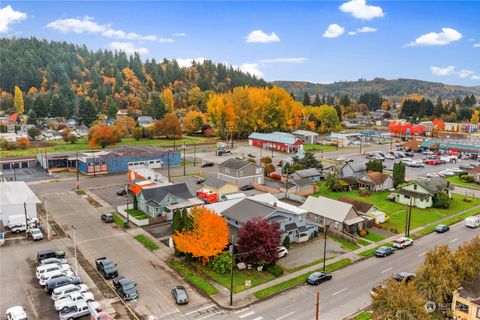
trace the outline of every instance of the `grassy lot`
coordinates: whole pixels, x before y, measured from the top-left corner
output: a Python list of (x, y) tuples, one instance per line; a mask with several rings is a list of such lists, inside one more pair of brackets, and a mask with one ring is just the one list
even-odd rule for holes
[(183, 277), (185, 278), (196, 287), (200, 290), (208, 295), (215, 295), (219, 291), (207, 281), (198, 275), (188, 267), (180, 262), (176, 261), (168, 261), (169, 265), (175, 270)]
[[(241, 270), (235, 269), (233, 279), (233, 292), (237, 293), (275, 279), (275, 276), (270, 273), (265, 271), (261, 272), (254, 270)], [(195, 263), (195, 267), (204, 274), (216, 282), (228, 289), (230, 288), (230, 271), (224, 274), (220, 274), (215, 272), (207, 266), (204, 266), (200, 263)], [(251, 280), (251, 286), (246, 288), (245, 284), (245, 280)]]
[(371, 243), (367, 241), (360, 239), (359, 238), (358, 242), (360, 245), (365, 246), (370, 245)]
[[(0, 156), (5, 157), (28, 156), (36, 155), (39, 150), (43, 151), (46, 150), (51, 153), (69, 152), (87, 150), (91, 149), (88, 145), (87, 137), (82, 137), (74, 144), (69, 143), (62, 141), (55, 141), (53, 146), (37, 148), (33, 147), (25, 149), (5, 150), (0, 150)], [(172, 139), (141, 139), (137, 141), (133, 138), (123, 138), (121, 142), (116, 145), (117, 146), (173, 146), (174, 140)], [(180, 139), (176, 139), (175, 144), (180, 147), (184, 141), (188, 144), (192, 144), (195, 142), (201, 142), (216, 141), (213, 139), (206, 138), (188, 137), (186, 136)]]
[[(263, 299), (301, 284), (305, 283), (306, 279), (311, 272), (309, 272), (298, 276), (289, 280), (283, 282), (269, 288), (264, 289), (259, 291), (254, 294), (258, 299)], [(349, 259), (343, 259), (331, 264), (326, 266), (326, 272), (332, 272), (336, 270), (340, 269), (351, 264), (353, 262)], [(316, 270), (321, 271), (322, 269)]]
[[(388, 214), (390, 218), (388, 222), (384, 223), (384, 228), (394, 228), (399, 233), (404, 232), (405, 226), (406, 206), (386, 200), (386, 198), (390, 193), (389, 191), (381, 192), (377, 192), (368, 197), (363, 197), (358, 194), (358, 191), (342, 192), (330, 192), (326, 190), (325, 185), (321, 183), (320, 190), (316, 195), (320, 195), (336, 199), (344, 196), (353, 199), (362, 201), (376, 205), (380, 210)], [(450, 208), (446, 209), (428, 208), (426, 209), (412, 208), (412, 212), (411, 229), (416, 228), (470, 208), (475, 206), (480, 205), (480, 199), (475, 199), (471, 202), (467, 202), (463, 201), (463, 196), (457, 194), (453, 194)]]
[[(475, 215), (479, 213), (477, 210), (472, 210), (470, 211), (465, 213), (458, 216), (449, 218), (441, 222), (441, 224), (450, 225), (463, 220), (464, 219), (470, 216)], [(428, 233), (434, 232), (435, 229), (437, 225), (436, 224), (431, 226), (430, 226), (423, 229), (418, 232), (418, 234), (423, 235), (430, 234)]]
[(352, 251), (358, 249), (359, 247), (358, 245), (351, 243), (343, 239), (335, 237), (330, 237), (330, 238), (339, 243), (340, 243), (342, 248), (346, 250)]
[[(302, 270), (311, 266), (322, 263), (323, 262), (323, 258), (308, 263), (297, 267), (292, 268), (287, 270), (289, 274), (290, 273), (293, 273), (297, 271)], [(329, 257), (325, 260), (327, 261), (334, 258), (335, 257)]]
[(159, 246), (147, 237), (146, 236), (141, 234), (142, 235), (139, 235), (135, 236), (135, 239), (141, 243), (142, 243), (142, 245), (151, 251), (153, 251), (159, 249)]
[(327, 145), (309, 144), (305, 144), (304, 146), (304, 150), (307, 151), (317, 152), (321, 152), (323, 147), (323, 152), (328, 152), (343, 149), (346, 149), (344, 148), (340, 148), (340, 146), (337, 150), (337, 147), (335, 146)]
[(123, 229), (124, 227), (124, 220), (115, 213), (112, 213), (113, 218), (115, 223), (116, 224)]
[(391, 241), (380, 246), (378, 246), (374, 248), (367, 250), (364, 251), (359, 253), (358, 255), (365, 257), (373, 256), (374, 255), (376, 250), (381, 247), (384, 246), (390, 247), (394, 244), (392, 244)]
[(477, 190), (480, 190), (480, 186), (478, 184), (474, 183), (467, 182), (460, 179), (458, 175), (457, 175), (450, 177), (446, 178), (446, 180), (451, 182), (454, 185)]
[(372, 317), (372, 312), (368, 311), (363, 311), (355, 316), (352, 320), (370, 320)]
[(385, 237), (381, 235), (377, 234), (373, 232), (370, 232), (366, 235), (362, 237), (373, 242), (377, 242), (382, 240), (386, 238)]
[(141, 220), (149, 219), (150, 217), (141, 211), (137, 209), (129, 209), (125, 211), (129, 213), (128, 214), (136, 219)]

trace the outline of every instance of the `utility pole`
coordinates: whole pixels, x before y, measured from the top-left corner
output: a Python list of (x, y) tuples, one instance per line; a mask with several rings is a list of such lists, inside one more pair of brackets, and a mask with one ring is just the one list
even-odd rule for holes
[(25, 218), (26, 234), (26, 239), (28, 236), (29, 226), (27, 213), (26, 202), (24, 202), (24, 210)]
[(170, 150), (168, 150), (167, 153), (167, 163), (168, 177), (168, 181), (171, 182), (170, 169)]
[(76, 237), (76, 227), (72, 225), (71, 227), (73, 231), (74, 250), (75, 264), (75, 275), (78, 276), (78, 263), (77, 254)]
[(289, 172), (285, 171), (285, 198), (288, 199), (288, 173)]
[(186, 173), (186, 148), (185, 139), (182, 147), (183, 151), (183, 174), (185, 177)]
[(326, 249), (327, 237), (328, 227), (325, 222), (325, 217), (323, 222), (324, 226), (324, 230), (323, 228), (324, 236), (324, 247), (323, 268), (323, 272), (327, 271), (326, 270)]
[(78, 189), (80, 188), (79, 175), (79, 165), (78, 160), (79, 162), (78, 154), (78, 150), (76, 153), (76, 188)]
[(96, 167), (95, 158), (95, 154), (92, 150), (93, 160), (94, 175), (95, 178), (96, 176)]
[(195, 160), (196, 156), (196, 142), (194, 142), (193, 145), (193, 166), (196, 166), (196, 158)]
[(176, 133), (173, 138), (173, 143), (174, 151), (176, 151)]
[(12, 165), (13, 169), (14, 177), (14, 181), (16, 181), (16, 176), (15, 163), (10, 164)]
[(47, 239), (50, 240), (51, 240), (51, 235), (49, 221), (49, 216), (47, 204), (47, 199), (48, 198), (44, 197), (44, 204), (46, 215), (47, 231)]
[(320, 294), (321, 293), (317, 292), (316, 297), (316, 320), (320, 319), (319, 318), (319, 308), (320, 298)]
[(232, 234), (231, 239), (231, 244), (230, 248), (231, 258), (231, 263), (230, 282), (230, 306), (234, 305), (233, 304), (233, 284), (234, 266), (235, 262), (234, 253), (234, 237)]
[(363, 138), (364, 137), (360, 136), (360, 152), (358, 153), (362, 154), (362, 148)]
[(411, 214), (412, 202), (412, 198), (410, 198), (410, 200), (409, 204), (406, 209), (406, 214), (405, 231), (405, 237), (408, 237), (410, 232)]

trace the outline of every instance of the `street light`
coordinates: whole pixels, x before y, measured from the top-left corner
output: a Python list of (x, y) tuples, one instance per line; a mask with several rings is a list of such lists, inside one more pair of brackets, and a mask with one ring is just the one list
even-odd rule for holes
[(325, 217), (324, 220), (323, 225), (324, 239), (324, 249), (323, 266), (323, 272), (325, 272), (326, 268), (326, 246), (327, 238), (328, 228), (329, 228), (331, 224), (335, 223), (335, 221), (333, 221), (327, 225), (325, 225)]
[(47, 231), (47, 239), (50, 240), (51, 240), (51, 235), (49, 221), (49, 216), (47, 204), (47, 199), (48, 198), (44, 197), (44, 204), (46, 215)]
[(75, 264), (75, 273), (77, 277), (78, 275), (78, 264), (77, 253), (76, 236), (76, 227), (72, 225), (71, 227), (73, 231), (74, 250)]

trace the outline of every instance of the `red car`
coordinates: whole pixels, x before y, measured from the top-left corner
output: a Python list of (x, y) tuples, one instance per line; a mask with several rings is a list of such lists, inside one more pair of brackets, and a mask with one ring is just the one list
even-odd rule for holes
[(425, 164), (432, 165), (439, 165), (443, 163), (440, 160), (436, 159), (428, 159), (424, 161)]

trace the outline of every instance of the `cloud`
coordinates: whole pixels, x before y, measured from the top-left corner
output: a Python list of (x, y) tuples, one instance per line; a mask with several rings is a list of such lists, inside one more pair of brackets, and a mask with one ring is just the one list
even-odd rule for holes
[(161, 43), (173, 43), (174, 41), (174, 40), (170, 38), (165, 38), (161, 37), (157, 39), (159, 40), (158, 41)]
[(180, 33), (174, 33), (173, 36), (178, 37), (185, 37), (187, 34), (184, 32)]
[(0, 9), (0, 33), (5, 33), (9, 31), (9, 28), (11, 24), (17, 23), (22, 21), (26, 19), (27, 18), (27, 14), (23, 12), (17, 11), (15, 11), (9, 4), (5, 7)]
[(461, 70), (457, 72), (457, 73), (460, 78), (464, 78), (474, 75), (474, 72), (470, 70), (464, 69)]
[(326, 30), (323, 35), (323, 37), (328, 38), (335, 38), (341, 36), (344, 32), (345, 29), (337, 24), (330, 24)]
[(47, 24), (47, 28), (59, 31), (63, 33), (67, 33), (71, 32), (79, 34), (86, 33), (94, 33), (99, 34), (105, 37), (125, 40), (148, 41), (173, 42), (173, 39), (161, 38), (155, 35), (142, 35), (132, 32), (127, 32), (120, 30), (113, 29), (109, 24), (101, 25), (94, 21), (91, 17), (86, 16), (81, 19), (72, 18), (55, 20)]
[(349, 33), (347, 34), (352, 36), (357, 34), (358, 33), (354, 31), (349, 31), (351, 32), (347, 32)]
[(475, 80), (480, 80), (480, 75), (474, 75), (470, 77), (470, 79)]
[(480, 43), (477, 43), (472, 46), (475, 48), (480, 48)]
[(430, 68), (433, 75), (442, 76), (450, 75), (455, 73), (455, 69), (454, 66), (449, 66), (444, 68), (440, 67), (432, 66)]
[(276, 33), (273, 32), (269, 35), (261, 30), (255, 30), (248, 34), (246, 38), (246, 42), (253, 43), (262, 43), (279, 42), (280, 40)]
[(342, 12), (350, 14), (357, 19), (368, 20), (375, 18), (383, 17), (384, 13), (381, 7), (375, 6), (367, 5), (365, 0), (352, 0), (342, 4), (339, 8)]
[(363, 28), (359, 28), (358, 27), (357, 32), (361, 33), (365, 33), (376, 32), (377, 30), (376, 28), (368, 27), (361, 27)]
[(192, 62), (194, 61), (202, 63), (206, 59), (202, 57), (198, 57), (196, 58), (177, 58), (175, 59), (180, 67), (188, 67), (192, 66)]
[(412, 46), (432, 46), (437, 45), (441, 46), (446, 45), (452, 42), (460, 40), (462, 38), (462, 34), (456, 30), (451, 28), (442, 28), (442, 32), (437, 33), (433, 32), (419, 36), (415, 41), (407, 45)]
[(256, 63), (244, 63), (238, 68), (242, 71), (258, 77), (262, 77), (263, 76), (263, 72), (259, 70), (259, 65)]
[(303, 63), (309, 60), (307, 59), (309, 58), (301, 57), (297, 57), (293, 58), (276, 58), (266, 59), (260, 60), (260, 62), (269, 64), (278, 63)]
[(133, 55), (136, 52), (140, 54), (141, 55), (146, 54), (150, 51), (146, 48), (142, 47), (139, 48), (135, 48), (134, 44), (131, 42), (112, 42), (109, 44), (109, 48), (113, 50), (122, 51), (129, 55)]

